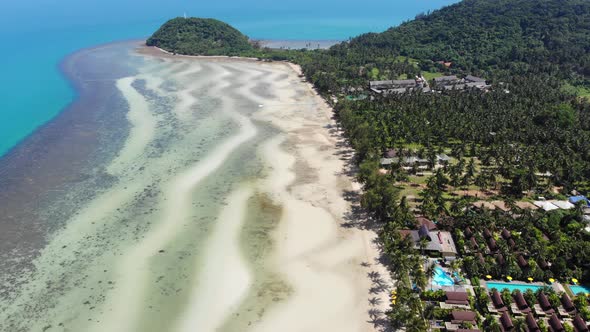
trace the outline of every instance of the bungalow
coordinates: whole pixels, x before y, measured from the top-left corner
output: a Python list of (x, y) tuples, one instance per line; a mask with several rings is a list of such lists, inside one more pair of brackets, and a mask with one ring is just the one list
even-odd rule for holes
[(553, 332), (563, 332), (566, 330), (565, 329), (562, 323), (555, 313), (550, 318), (548, 322), (550, 327)]
[(502, 254), (497, 254), (496, 256), (496, 260), (499, 265), (502, 266), (505, 264), (505, 260)]
[(446, 291), (445, 294), (445, 299), (446, 297), (445, 303), (451, 305), (462, 305), (469, 306), (468, 292), (454, 291)]
[(476, 325), (477, 324), (476, 319), (477, 315), (475, 312), (471, 311), (452, 311), (451, 316), (451, 324), (455, 324), (460, 325), (466, 323), (468, 323), (472, 325)]
[(512, 236), (510, 232), (505, 228), (503, 228), (501, 233), (502, 237), (506, 240), (510, 239)]
[(563, 307), (568, 314), (572, 314), (576, 312), (577, 311), (575, 306), (567, 294), (564, 292), (561, 297), (561, 302)]
[(504, 303), (498, 290), (494, 289), (492, 291), (491, 297), (493, 305), (496, 311), (500, 312), (504, 312), (508, 310), (508, 309)]
[(519, 266), (523, 269), (528, 267), (529, 266), (528, 262), (521, 253), (517, 257), (517, 262)]
[(515, 241), (511, 238), (509, 239), (508, 239), (507, 243), (510, 249), (514, 249), (516, 245)]
[(493, 237), (489, 237), (487, 243), (488, 243), (488, 247), (490, 252), (494, 252), (498, 250), (499, 248), (497, 244), (497, 243)]
[(500, 322), (504, 331), (510, 331), (514, 329), (514, 325), (510, 316), (507, 311), (505, 311), (500, 318)]
[(435, 223), (431, 220), (423, 216), (417, 216), (416, 219), (418, 226), (418, 227), (425, 226), (426, 226), (429, 231), (431, 231), (437, 229), (437, 227)]
[[(520, 291), (518, 291), (513, 295), (515, 302), (516, 308), (513, 307), (515, 306), (512, 306), (513, 312), (515, 314), (521, 313), (523, 314), (527, 314), (531, 312), (531, 310), (523, 295)], [(513, 310), (517, 308), (519, 310)]]
[(486, 239), (488, 239), (492, 237), (492, 233), (491, 232), (488, 228), (484, 228), (483, 234)]
[(473, 232), (471, 228), (468, 226), (467, 226), (464, 231), (464, 234), (466, 238), (469, 238), (473, 236)]
[(534, 317), (531, 313), (528, 313), (526, 317), (526, 322), (528, 329), (529, 332), (540, 332), (541, 330), (538, 325)]
[(539, 292), (538, 297), (538, 304), (540, 308), (544, 313), (549, 315), (555, 313), (555, 311), (552, 306), (544, 292)]
[(537, 263), (540, 268), (544, 270), (546, 270), (551, 266), (543, 257), (539, 257), (537, 260)]
[(471, 237), (470, 240), (471, 249), (475, 251), (479, 250), (479, 246), (475, 238), (476, 237)]
[(457, 329), (456, 332), (482, 332), (478, 329)]
[(588, 326), (584, 320), (579, 316), (581, 315), (576, 315), (574, 318), (573, 322), (574, 328), (576, 332), (588, 332), (589, 330)]
[(477, 255), (476, 255), (478, 259), (478, 260), (482, 265), (485, 264), (485, 259), (482, 253), (477, 253)]

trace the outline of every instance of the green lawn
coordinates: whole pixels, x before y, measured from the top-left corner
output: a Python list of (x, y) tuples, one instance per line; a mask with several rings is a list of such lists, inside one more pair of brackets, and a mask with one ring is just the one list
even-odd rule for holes
[(429, 72), (423, 71), (422, 74), (427, 81), (429, 81), (437, 77), (439, 77), (443, 76), (443, 74), (439, 72)]

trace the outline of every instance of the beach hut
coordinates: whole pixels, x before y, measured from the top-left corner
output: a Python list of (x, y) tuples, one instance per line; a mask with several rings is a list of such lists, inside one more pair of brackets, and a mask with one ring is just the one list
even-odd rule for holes
[(513, 329), (514, 327), (514, 325), (511, 318), (509, 314), (505, 311), (500, 318), (500, 320), (501, 324), (505, 331), (509, 331)]
[(586, 324), (582, 318), (581, 319), (580, 315), (576, 315), (574, 318), (573, 323), (574, 327), (577, 332), (588, 332), (589, 330), (588, 326)]
[(528, 313), (525, 320), (526, 320), (526, 322), (529, 332), (539, 332), (541, 331), (534, 317), (531, 313)]
[(565, 329), (562, 323), (555, 313), (550, 317), (549, 322), (549, 324), (553, 332), (561, 332), (565, 331)]

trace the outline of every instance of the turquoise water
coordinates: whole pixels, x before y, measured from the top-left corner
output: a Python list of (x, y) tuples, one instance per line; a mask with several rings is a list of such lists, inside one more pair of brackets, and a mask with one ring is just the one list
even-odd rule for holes
[(578, 293), (590, 294), (590, 288), (589, 286), (577, 285), (569, 285), (569, 287), (573, 294), (580, 294)]
[(454, 280), (448, 275), (445, 272), (440, 266), (436, 266), (435, 269), (435, 274), (433, 278), (433, 284), (439, 286), (453, 286), (454, 284)]
[(38, 127), (56, 115), (75, 97), (75, 93), (59, 73), (58, 65), (62, 58), (75, 50), (117, 40), (145, 38), (168, 18), (184, 15), (214, 17), (230, 22), (251, 37), (259, 39), (288, 39), (341, 40), (366, 32), (383, 30), (412, 18), (417, 14), (453, 3), (458, 0), (443, 0), (429, 1), (375, 0), (368, 7), (351, 0), (329, 1), (317, 1), (305, 0), (276, 2), (268, 0), (248, 1), (233, 0), (210, 2), (197, 1), (190, 3), (180, 0), (161, 1), (157, 0), (131, 1), (98, 0), (78, 1), (23, 0), (19, 1), (1, 1), (0, 6), (0, 37), (3, 47), (0, 56), (2, 67), (0, 86), (0, 156)]
[(534, 285), (530, 284), (525, 284), (507, 283), (491, 282), (487, 282), (487, 285), (488, 289), (496, 288), (498, 291), (502, 291), (504, 289), (508, 289), (511, 293), (515, 290), (521, 290), (519, 291), (524, 292), (529, 289), (533, 291), (535, 291), (541, 288), (543, 288), (543, 286)]

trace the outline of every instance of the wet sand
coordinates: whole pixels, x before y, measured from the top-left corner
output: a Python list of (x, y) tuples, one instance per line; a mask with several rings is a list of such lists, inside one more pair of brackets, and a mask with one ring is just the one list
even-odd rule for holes
[[(386, 273), (378, 263), (373, 232), (348, 227), (351, 205), (343, 195), (357, 189), (345, 169), (350, 153), (332, 118), (331, 108), (301, 79), (298, 67), (284, 63), (264, 63), (246, 59), (185, 57), (166, 55), (154, 49), (142, 48), (130, 53), (133, 70), (111, 82), (118, 92), (122, 117), (117, 118), (125, 133), (120, 141), (101, 140), (94, 151), (106, 150), (93, 161), (96, 172), (112, 180), (88, 189), (93, 194), (73, 205), (71, 214), (51, 221), (60, 227), (39, 233), (44, 243), (30, 259), (31, 268), (0, 305), (0, 329), (15, 331), (277, 331), (375, 331), (369, 311), (387, 309), (387, 300), (376, 307), (369, 303), (374, 286), (370, 272)], [(63, 199), (52, 202), (51, 209), (60, 209)]]

